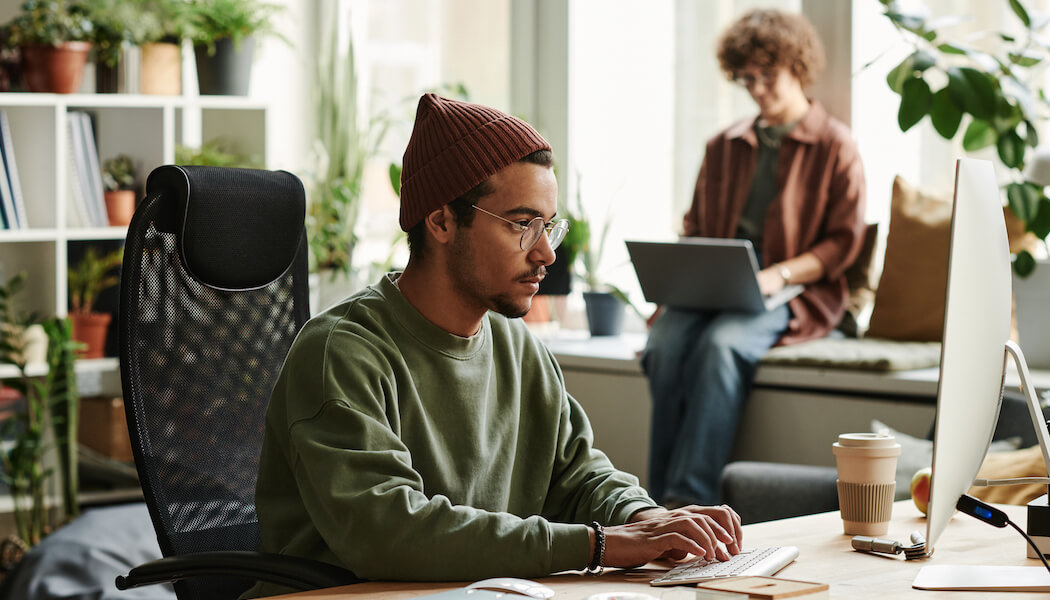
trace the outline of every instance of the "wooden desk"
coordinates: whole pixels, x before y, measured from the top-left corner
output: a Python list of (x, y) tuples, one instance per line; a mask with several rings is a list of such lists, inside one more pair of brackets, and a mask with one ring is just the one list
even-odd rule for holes
[[(923, 561), (912, 561), (857, 552), (851, 549), (850, 536), (843, 535), (838, 511), (744, 526), (746, 546), (794, 545), (800, 548), (800, 558), (779, 573), (777, 577), (829, 583), (831, 598), (878, 599), (908, 595), (918, 598), (977, 598), (998, 597), (1020, 600), (1028, 598), (1047, 598), (1047, 594), (999, 593), (932, 592), (912, 589), (911, 583), (921, 567), (927, 564), (987, 564), (1041, 566), (1039, 559), (1026, 559), (1026, 547), (1023, 538), (1010, 528), (998, 529), (961, 514), (956, 515), (939, 541), (934, 556)], [(630, 591), (648, 593), (659, 599), (664, 589), (647, 585), (655, 572), (642, 569), (628, 572), (616, 571), (597, 577), (578, 574), (562, 574), (538, 580), (556, 590), (555, 600), (584, 600), (589, 595), (601, 592)], [(389, 600), (411, 598), (463, 586), (463, 583), (403, 583), (376, 582), (278, 597), (290, 600)], [(887, 538), (906, 541), (913, 530), (925, 532), (925, 522), (909, 500), (896, 503)], [(1002, 506), (1014, 522), (1022, 526), (1025, 521), (1025, 506)]]

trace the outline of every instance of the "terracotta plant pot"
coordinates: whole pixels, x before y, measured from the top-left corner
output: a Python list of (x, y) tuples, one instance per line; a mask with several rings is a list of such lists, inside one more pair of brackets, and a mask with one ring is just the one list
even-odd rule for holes
[(158, 95), (181, 95), (181, 50), (179, 46), (173, 43), (149, 43), (141, 46), (140, 93)]
[(30, 92), (74, 93), (79, 89), (91, 43), (75, 41), (62, 43), (57, 46), (43, 45), (28, 45), (21, 48), (23, 67), (23, 77), (26, 85)]
[(108, 219), (109, 226), (125, 226), (129, 225), (135, 210), (136, 198), (136, 194), (134, 190), (117, 190), (113, 191), (106, 191), (104, 195)]
[(73, 326), (73, 339), (87, 346), (78, 351), (78, 358), (102, 358), (104, 354), (108, 328), (112, 315), (108, 313), (74, 313), (70, 315)]

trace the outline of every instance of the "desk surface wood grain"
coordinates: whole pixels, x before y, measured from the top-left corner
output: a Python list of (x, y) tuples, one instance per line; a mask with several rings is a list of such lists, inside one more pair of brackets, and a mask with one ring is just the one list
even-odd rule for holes
[[(918, 562), (852, 551), (851, 536), (843, 534), (838, 511), (745, 526), (745, 546), (795, 545), (801, 549), (799, 559), (778, 573), (777, 577), (830, 584), (831, 598), (869, 599), (911, 596), (931, 599), (968, 597), (1021, 599), (1048, 598), (1047, 594), (1009, 592), (991, 593), (936, 592), (915, 590), (910, 586), (920, 568), (928, 564), (1018, 565), (1041, 566), (1039, 559), (1027, 559), (1025, 540), (1012, 529), (998, 529), (957, 513), (938, 542), (933, 557)], [(539, 579), (557, 592), (553, 600), (584, 600), (590, 595), (605, 592), (642, 592), (660, 598), (666, 590), (647, 585), (658, 571), (654, 567), (630, 571), (611, 571), (600, 577), (570, 573)], [(283, 600), (388, 600), (413, 598), (460, 587), (465, 583), (417, 583), (371, 582), (365, 584), (280, 596)], [(909, 500), (895, 503), (893, 520), (885, 537), (906, 542), (912, 531), (919, 530), (925, 534), (925, 521)], [(1003, 507), (1011, 519), (1023, 527), (1026, 509), (1021, 506)]]

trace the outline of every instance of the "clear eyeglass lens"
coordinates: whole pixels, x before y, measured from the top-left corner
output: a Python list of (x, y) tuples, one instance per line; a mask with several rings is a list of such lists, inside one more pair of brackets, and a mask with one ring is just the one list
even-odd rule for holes
[(552, 250), (556, 249), (563, 241), (567, 233), (569, 226), (569, 221), (563, 219), (554, 224), (548, 235), (549, 239), (549, 243)]
[(537, 242), (542, 234), (546, 231), (548, 236), (548, 240), (551, 250), (556, 249), (564, 239), (569, 225), (568, 220), (563, 219), (549, 225), (545, 224), (541, 217), (537, 217), (531, 221), (522, 235), (521, 242), (521, 248), (526, 251), (530, 250)]

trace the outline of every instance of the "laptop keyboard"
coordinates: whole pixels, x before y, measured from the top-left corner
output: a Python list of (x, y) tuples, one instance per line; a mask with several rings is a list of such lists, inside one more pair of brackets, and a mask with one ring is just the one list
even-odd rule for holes
[(741, 576), (772, 576), (797, 558), (799, 553), (798, 548), (793, 546), (775, 546), (745, 550), (726, 561), (710, 561), (703, 559), (677, 566), (649, 583), (654, 586), (679, 585), (700, 582), (717, 578)]

